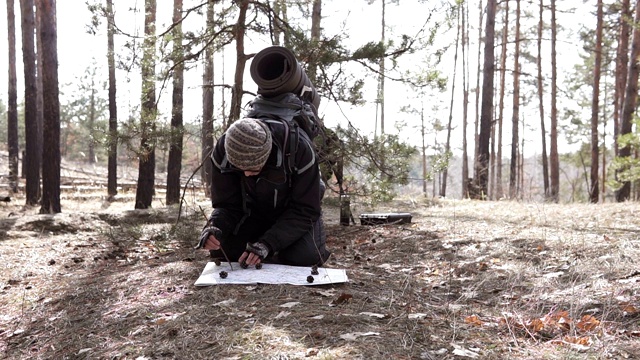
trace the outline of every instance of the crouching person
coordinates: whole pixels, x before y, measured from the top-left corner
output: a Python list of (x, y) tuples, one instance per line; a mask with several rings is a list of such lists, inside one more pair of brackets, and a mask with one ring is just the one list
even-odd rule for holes
[(302, 131), (291, 131), (290, 125), (278, 120), (263, 120), (244, 118), (233, 123), (217, 142), (211, 157), (213, 168), (211, 191), (213, 211), (201, 235), (198, 247), (211, 251), (213, 257), (224, 259), (223, 250), (230, 260), (252, 266), (265, 261), (275, 263), (298, 266), (322, 265), (331, 254), (326, 247), (326, 236), (322, 219), (321, 201), (324, 191), (316, 156), (310, 141)]

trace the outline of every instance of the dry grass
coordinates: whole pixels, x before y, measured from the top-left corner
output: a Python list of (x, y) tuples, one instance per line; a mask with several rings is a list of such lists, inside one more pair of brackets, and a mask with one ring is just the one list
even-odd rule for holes
[[(102, 204), (85, 196), (63, 200), (63, 215), (39, 216), (36, 209), (23, 209), (20, 199), (0, 209), (0, 349), (6, 358), (15, 359), (303, 359), (462, 359), (640, 359), (640, 250), (639, 204), (561, 205), (504, 202), (441, 201), (434, 204), (398, 203), (381, 211), (413, 212), (412, 225), (359, 226), (340, 227), (334, 209), (327, 209), (329, 242), (334, 255), (327, 266), (347, 269), (350, 283), (328, 286), (216, 286), (201, 288), (192, 286), (207, 262), (207, 254), (191, 250), (203, 222), (198, 206), (187, 207), (188, 214), (176, 226), (177, 208), (155, 204), (155, 211), (130, 211), (133, 202), (126, 197), (115, 203)], [(292, 302), (299, 303), (291, 307), (280, 306)]]

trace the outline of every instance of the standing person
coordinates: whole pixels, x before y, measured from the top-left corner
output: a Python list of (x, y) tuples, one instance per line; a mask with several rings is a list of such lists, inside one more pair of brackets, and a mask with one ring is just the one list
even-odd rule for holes
[(324, 191), (324, 185), (321, 181), (317, 157), (310, 141), (304, 132), (296, 128), (292, 132), (289, 123), (278, 120), (244, 118), (233, 123), (217, 142), (211, 157), (213, 168), (211, 191), (213, 211), (201, 235), (198, 247), (210, 250), (214, 257), (223, 258), (221, 247), (232, 262), (236, 261), (248, 265), (257, 265), (265, 260), (288, 265), (301, 266), (321, 265), (331, 256), (326, 247), (326, 239), (321, 210), (321, 201)]

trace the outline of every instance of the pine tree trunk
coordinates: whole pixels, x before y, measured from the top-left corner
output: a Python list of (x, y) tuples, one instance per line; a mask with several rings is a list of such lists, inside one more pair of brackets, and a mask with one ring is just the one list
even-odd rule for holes
[(37, 121), (38, 129), (37, 127), (38, 145), (38, 158), (41, 159), (41, 164), (42, 166), (43, 136), (43, 98), (42, 79), (43, 75), (42, 60), (42, 41), (40, 35), (40, 29), (41, 25), (40, 16), (40, 7), (41, 5), (39, 0), (35, 0), (35, 30), (36, 38), (35, 36), (36, 46), (36, 77), (37, 99), (36, 103), (37, 105)]
[(629, 40), (631, 33), (631, 27), (630, 23), (632, 16), (630, 5), (630, 0), (623, 0), (621, 3), (621, 10), (619, 20), (619, 25), (620, 29), (616, 57), (615, 77), (614, 102), (614, 112), (613, 116), (614, 124), (614, 152), (617, 157), (619, 151), (617, 139), (620, 131), (620, 118), (624, 100), (624, 93), (626, 86), (627, 75), (628, 71), (629, 51)]
[(483, 75), (482, 102), (479, 138), (478, 164), (475, 173), (475, 182), (480, 193), (479, 195), (482, 199), (486, 199), (488, 184), (488, 168), (490, 155), (489, 150), (493, 111), (494, 69), (495, 71), (494, 56), (495, 19), (496, 9), (496, 0), (489, 0), (487, 4), (487, 14), (486, 19)]
[(499, 144), (498, 149), (496, 169), (496, 191), (495, 198), (499, 199), (503, 197), (504, 193), (502, 182), (502, 134), (504, 118), (504, 105), (506, 74), (507, 45), (508, 41), (509, 19), (509, 1), (505, 0), (505, 11), (502, 38), (500, 65), (500, 79), (499, 102), (498, 117), (497, 121), (498, 129), (498, 139)]
[(15, 0), (7, 0), (8, 55), (9, 62), (8, 65), (8, 98), (7, 121), (7, 133), (9, 164), (9, 177), (11, 192), (18, 192), (19, 172), (19, 149), (17, 93), (16, 47)]
[(595, 57), (593, 85), (591, 120), (591, 182), (589, 194), (590, 202), (596, 204), (599, 200), (599, 138), (598, 134), (599, 116), (599, 102), (600, 80), (600, 75), (602, 63), (602, 47), (603, 25), (603, 5), (602, 0), (598, 0), (597, 5), (597, 19)]
[[(292, 31), (289, 30), (286, 25), (281, 24), (283, 32), (283, 45), (288, 48), (292, 47), (291, 35)], [(289, 23), (287, 10), (287, 1), (285, 0), (281, 0), (280, 13), (281, 13), (282, 23), (287, 24)]]
[(174, 66), (173, 71), (172, 108), (170, 145), (168, 158), (167, 171), (167, 181), (166, 204), (170, 205), (179, 203), (181, 186), (180, 176), (181, 172), (183, 145), (183, 136), (184, 132), (183, 123), (183, 98), (184, 76), (184, 54), (182, 42), (182, 16), (183, 0), (174, 0), (173, 13), (173, 22), (174, 26), (173, 33), (173, 62)]
[(557, 111), (557, 68), (556, 47), (557, 37), (556, 14), (556, 8), (555, 4), (556, 0), (551, 0), (551, 69), (552, 73), (551, 86), (551, 116), (550, 139), (550, 197), (552, 201), (557, 203), (559, 200), (559, 156), (558, 152)]
[(544, 0), (540, 0), (539, 5), (539, 15), (537, 45), (537, 83), (539, 103), (539, 111), (541, 126), (542, 156), (543, 179), (545, 199), (549, 197), (549, 170), (547, 150), (546, 139), (545, 116), (544, 115), (544, 93), (542, 73), (542, 57), (541, 52), (542, 36), (544, 21), (543, 23)]
[(40, 192), (40, 165), (41, 161), (38, 138), (37, 107), (36, 57), (34, 40), (35, 20), (33, 9), (34, 5), (34, 0), (20, 0), (21, 10), (22, 40), (22, 46), (24, 77), (25, 95), (24, 101), (25, 134), (25, 151), (23, 171), (26, 181), (25, 187), (26, 203), (28, 205), (34, 206), (38, 204)]
[[(313, 44), (317, 47), (319, 47), (321, 36), (321, 22), (322, 0), (314, 0), (311, 21), (311, 40)], [(317, 76), (317, 72), (318, 64), (317, 55), (313, 55), (315, 56), (309, 61), (307, 74), (312, 84), (316, 84), (318, 82)]]
[[(384, 56), (380, 58), (379, 69), (379, 75), (380, 73), (378, 99), (380, 107), (380, 134), (383, 135), (385, 134), (385, 70), (385, 60)], [(382, 6), (381, 29), (381, 43), (384, 44), (386, 43), (386, 0), (381, 0)]]
[[(479, 137), (480, 104), (480, 96), (481, 90), (480, 86), (481, 64), (481, 60), (483, 36), (483, 15), (484, 13), (482, 4), (482, 0), (480, 0), (478, 7), (479, 16), (478, 33), (478, 41), (476, 86), (475, 109), (474, 134), (473, 141), (474, 141), (473, 164), (475, 170), (477, 167), (479, 143), (478, 137)], [(466, 190), (469, 186), (468, 182), (470, 178), (468, 168), (466, 169), (463, 168), (463, 180), (466, 184), (464, 188)]]
[(519, 148), (519, 115), (520, 105), (520, 66), (519, 62), (520, 48), (520, 0), (516, 0), (516, 14), (515, 37), (514, 63), (513, 78), (513, 97), (512, 120), (512, 130), (511, 153), (509, 187), (509, 195), (511, 199), (518, 199), (520, 195), (518, 189), (518, 184), (517, 180), (518, 176)]
[[(640, 71), (640, 64), (636, 61), (632, 61), (629, 66), (626, 84), (626, 91), (622, 111), (622, 115), (620, 121), (620, 131), (619, 135), (623, 135), (631, 133), (632, 129), (632, 123), (633, 115), (636, 109), (638, 89), (638, 75)], [(630, 59), (637, 59), (640, 55), (640, 28), (634, 27), (632, 39), (631, 52)], [(631, 183), (628, 181), (622, 181), (623, 185), (616, 193), (616, 201), (622, 202), (630, 199), (631, 191)], [(631, 151), (630, 146), (626, 146), (619, 149), (619, 157), (627, 157), (631, 156)], [(640, 21), (640, 2), (636, 2), (635, 22)]]
[(139, 166), (135, 207), (137, 209), (147, 209), (151, 206), (155, 189), (155, 135), (156, 124), (155, 124), (157, 108), (156, 104), (155, 85), (155, 38), (156, 0), (145, 0), (145, 36), (143, 46), (143, 55), (141, 68), (142, 76), (141, 101), (141, 110), (140, 129), (141, 133), (139, 153)]
[(118, 135), (117, 109), (116, 94), (115, 60), (114, 45), (114, 36), (115, 28), (113, 6), (113, 0), (106, 0), (107, 24), (107, 43), (108, 81), (109, 130), (108, 155), (108, 179), (107, 190), (110, 200), (117, 194), (117, 157)]
[[(212, 163), (209, 159), (214, 146), (213, 131), (214, 95), (214, 51), (210, 45), (205, 51), (205, 56), (204, 63), (202, 103), (203, 109), (201, 136), (202, 153), (201, 155), (203, 165), (201, 169), (201, 180), (204, 185), (206, 196), (210, 195), (211, 187)], [(209, 32), (213, 33), (214, 21), (214, 1), (209, 1), (207, 6), (206, 25)]]
[[(473, 152), (475, 160), (477, 153), (477, 133), (479, 117), (479, 97), (480, 91), (479, 87), (480, 71), (480, 60), (482, 36), (482, 20), (483, 16), (482, 7), (482, 1), (479, 1), (478, 9), (479, 13), (478, 42), (477, 63), (475, 93), (475, 115), (473, 139), (474, 152)], [(462, 197), (464, 198), (469, 196), (468, 191), (470, 184), (468, 153), (468, 147), (467, 130), (465, 129), (463, 133), (463, 143), (462, 166)]]
[[(466, 158), (467, 148), (467, 139), (466, 135), (468, 126), (468, 116), (469, 94), (469, 66), (468, 57), (470, 48), (469, 47), (469, 32), (468, 9), (468, 4), (464, 3), (461, 3), (462, 9), (462, 55), (463, 63), (462, 61), (463, 75), (463, 127), (463, 139), (462, 137), (463, 145), (463, 152), (465, 155), (463, 158), (463, 162), (467, 162), (462, 166), (467, 168), (467, 174), (464, 174), (463, 179), (468, 175), (468, 163)], [(467, 193), (466, 187), (464, 188), (463, 195)], [(463, 185), (467, 183), (467, 181), (463, 181)]]
[(421, 104), (421, 128), (422, 150), (422, 178), (423, 194), (426, 198), (427, 192), (427, 165), (426, 146), (426, 142), (424, 116), (424, 106), (425, 105)]
[(274, 0), (273, 7), (273, 11), (274, 15), (273, 20), (273, 45), (281, 46), (281, 36), (284, 30), (283, 22), (281, 21), (282, 7), (287, 5), (283, 4), (283, 0)]
[[(497, 106), (495, 99), (499, 98), (498, 91), (498, 86), (494, 86), (494, 95), (493, 97), (494, 101), (492, 118), (494, 119), (492, 122), (490, 136), (490, 161), (489, 172), (490, 178), (488, 195), (490, 199), (496, 199), (496, 185), (497, 171), (500, 171), (500, 184), (502, 187), (502, 131), (503, 123), (502, 119), (495, 120), (497, 118), (496, 112)], [(494, 72), (494, 82), (498, 64), (497, 60), (494, 59), (496, 68)], [(496, 132), (496, 127), (498, 128)]]
[(239, 119), (241, 111), (242, 98), (244, 90), (243, 89), (243, 78), (247, 60), (248, 58), (244, 52), (244, 40), (246, 28), (246, 15), (249, 3), (249, 0), (237, 1), (238, 10), (239, 12), (237, 21), (235, 25), (234, 36), (236, 44), (236, 68), (234, 78), (234, 84), (232, 92), (231, 107), (230, 117), (229, 121), (231, 123)]
[(96, 161), (95, 150), (95, 141), (94, 126), (96, 118), (96, 93), (95, 82), (96, 72), (94, 68), (91, 74), (91, 88), (89, 109), (89, 113), (87, 125), (89, 132), (88, 147), (88, 151), (87, 162), (93, 165)]
[(56, 0), (39, 0), (41, 26), (39, 35), (42, 42), (42, 51), (41, 55), (42, 65), (43, 103), (43, 148), (48, 150), (43, 152), (42, 183), (42, 202), (40, 213), (61, 213), (60, 194), (60, 167), (61, 163), (60, 146), (60, 107), (59, 98), (57, 40)]

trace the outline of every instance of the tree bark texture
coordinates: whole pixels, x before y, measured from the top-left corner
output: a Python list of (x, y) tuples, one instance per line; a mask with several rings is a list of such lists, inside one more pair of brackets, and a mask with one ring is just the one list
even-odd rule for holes
[(184, 132), (183, 123), (184, 61), (184, 54), (182, 40), (183, 36), (182, 31), (182, 16), (183, 0), (174, 0), (173, 13), (173, 61), (174, 65), (173, 72), (172, 107), (170, 146), (167, 169), (167, 181), (166, 204), (170, 205), (179, 203), (181, 186), (180, 176), (181, 172), (183, 145), (183, 136)]
[(143, 44), (143, 55), (141, 67), (142, 78), (141, 99), (140, 138), (138, 179), (137, 183), (135, 209), (146, 209), (151, 207), (155, 186), (155, 145), (156, 113), (157, 111), (155, 89), (155, 36), (156, 0), (145, 0), (145, 36)]
[(504, 191), (502, 184), (502, 145), (501, 147), (504, 113), (504, 104), (506, 76), (507, 43), (508, 42), (509, 22), (509, 1), (505, 0), (503, 31), (502, 36), (500, 63), (500, 85), (498, 105), (499, 106), (497, 123), (498, 129), (498, 140), (499, 144), (497, 152), (496, 177), (496, 191), (495, 198), (498, 199), (502, 198)]
[(18, 191), (19, 173), (19, 145), (17, 97), (17, 81), (16, 56), (15, 0), (7, 0), (7, 20), (8, 42), (8, 97), (7, 120), (7, 135), (9, 162), (9, 179), (11, 191), (15, 193)]
[(39, 0), (40, 20), (41, 20), (40, 33), (42, 44), (42, 51), (40, 59), (42, 60), (43, 110), (43, 148), (48, 150), (43, 152), (42, 175), (42, 201), (40, 213), (52, 214), (61, 212), (60, 195), (60, 167), (61, 163), (60, 146), (60, 113), (58, 71), (57, 36), (56, 0)]
[[(630, 61), (628, 69), (628, 75), (626, 83), (626, 89), (620, 122), (620, 131), (619, 135), (623, 135), (631, 133), (632, 129), (632, 119), (637, 105), (638, 85), (638, 77), (640, 70), (640, 66), (637, 60), (640, 55), (640, 29), (636, 26), (633, 31)], [(625, 180), (622, 187), (616, 193), (616, 199), (619, 203), (630, 199), (631, 182)], [(630, 146), (626, 146), (619, 149), (619, 157), (627, 157), (631, 156), (631, 150)], [(635, 22), (640, 21), (640, 1), (636, 1)]]
[[(383, 135), (385, 134), (385, 70), (385, 58), (384, 56), (380, 58), (379, 65), (379, 77), (378, 100), (378, 104), (380, 108), (380, 134)], [(386, 43), (386, 0), (381, 0), (382, 7), (381, 26), (381, 43), (384, 44)], [(384, 161), (384, 158), (381, 160)]]
[(96, 161), (95, 146), (94, 126), (96, 119), (96, 86), (95, 82), (96, 74), (96, 68), (92, 69), (91, 80), (90, 100), (89, 109), (89, 113), (87, 125), (89, 130), (88, 151), (87, 162), (93, 165)]
[(589, 191), (590, 203), (597, 203), (599, 200), (599, 140), (598, 132), (599, 118), (599, 102), (600, 80), (600, 75), (602, 64), (602, 48), (603, 26), (603, 5), (602, 0), (598, 0), (597, 5), (597, 23), (596, 32), (595, 57), (595, 62), (593, 72), (593, 89), (591, 109), (591, 168), (590, 177), (591, 183)]
[(614, 151), (617, 157), (619, 150), (617, 140), (620, 130), (620, 118), (624, 100), (624, 95), (626, 84), (628, 70), (629, 52), (629, 41), (631, 33), (631, 27), (632, 15), (630, 5), (630, 0), (623, 0), (621, 3), (621, 11), (619, 21), (619, 35), (618, 44), (616, 52), (615, 80), (614, 97), (614, 112), (613, 116), (614, 124)]
[(38, 156), (42, 160), (43, 142), (43, 100), (42, 77), (43, 70), (42, 67), (42, 43), (40, 35), (40, 17), (41, 7), (40, 1), (36, 0), (35, 3), (35, 30), (36, 38), (35, 36), (36, 46), (36, 76), (37, 98), (36, 104), (37, 104), (38, 143), (40, 152)]
[(273, 7), (274, 18), (273, 19), (273, 28), (272, 41), (273, 45), (281, 46), (281, 36), (284, 30), (281, 18), (281, 10), (284, 5), (282, 0), (274, 0)]
[[(480, 0), (478, 4), (479, 21), (478, 22), (478, 42), (477, 61), (476, 84), (475, 110), (474, 131), (473, 141), (474, 141), (473, 163), (474, 169), (477, 168), (478, 152), (478, 145), (480, 110), (480, 95), (481, 91), (480, 86), (481, 64), (482, 64), (481, 60), (483, 37), (483, 18), (484, 13), (482, 4), (484, 2)], [(464, 189), (467, 189), (469, 185), (468, 182), (470, 178), (468, 167), (465, 170), (463, 167), (463, 183), (465, 183)], [(466, 153), (465, 159), (469, 156)]]
[(551, 0), (551, 70), (552, 74), (551, 85), (551, 113), (550, 136), (550, 199), (554, 202), (559, 202), (559, 165), (558, 142), (558, 138), (557, 103), (557, 60), (556, 47), (557, 37), (556, 14), (556, 0)]
[(488, 176), (490, 135), (493, 117), (493, 106), (494, 74), (495, 66), (494, 61), (495, 57), (494, 52), (495, 19), (496, 9), (496, 0), (489, 0), (487, 4), (487, 10), (485, 32), (482, 97), (482, 101), (479, 136), (478, 141), (479, 146), (478, 157), (478, 163), (475, 174), (475, 180), (482, 199), (486, 199), (488, 184)]
[(513, 96), (512, 119), (512, 130), (511, 153), (509, 185), (509, 195), (511, 199), (517, 199), (519, 196), (519, 189), (517, 180), (518, 176), (518, 166), (520, 154), (518, 145), (519, 141), (520, 93), (520, 65), (519, 61), (520, 49), (520, 0), (516, 0), (516, 12), (514, 61), (513, 80)]
[(40, 169), (41, 157), (40, 144), (38, 140), (37, 99), (36, 58), (34, 37), (35, 23), (35, 18), (33, 9), (34, 5), (34, 0), (20, 0), (21, 10), (22, 40), (23, 67), (24, 71), (25, 100), (25, 139), (24, 174), (26, 182), (25, 186), (26, 204), (33, 206), (38, 204), (40, 193)]
[(109, 198), (113, 198), (117, 193), (117, 161), (118, 129), (117, 106), (116, 94), (117, 90), (116, 86), (115, 63), (114, 43), (115, 23), (113, 8), (113, 0), (106, 0), (107, 24), (107, 52), (108, 74), (108, 97), (109, 119), (108, 165), (108, 179), (107, 190)]
[[(469, 53), (469, 32), (468, 9), (468, 3), (461, 3), (462, 8), (462, 45), (463, 91), (463, 126), (462, 124), (463, 132), (462, 141), (463, 155), (463, 172), (466, 168), (467, 173), (463, 175), (463, 186), (465, 186), (468, 181), (467, 177), (468, 175), (468, 160), (466, 156), (468, 150), (467, 137), (466, 135), (468, 127), (468, 116), (469, 94), (469, 63), (468, 59)], [(466, 186), (462, 191), (463, 197), (467, 196), (468, 192)], [(444, 181), (446, 184), (447, 178), (445, 177)], [(448, 171), (447, 167), (444, 171)]]
[(246, 28), (246, 15), (248, 8), (249, 0), (241, 0), (237, 2), (239, 12), (237, 21), (235, 25), (234, 33), (236, 45), (236, 68), (234, 76), (234, 85), (232, 90), (231, 109), (229, 122), (231, 123), (239, 119), (241, 111), (242, 98), (244, 93), (243, 84), (243, 78), (245, 67), (246, 67), (247, 57), (244, 53), (244, 40)]
[(541, 128), (542, 159), (543, 181), (545, 198), (549, 197), (549, 170), (547, 149), (544, 106), (544, 91), (542, 73), (542, 40), (544, 21), (543, 23), (544, 5), (544, 0), (540, 0), (539, 5), (539, 19), (537, 33), (537, 85), (539, 104), (539, 112)]
[(314, 86), (317, 82), (317, 67), (318, 69), (317, 58), (319, 57), (321, 33), (321, 18), (322, 0), (314, 0), (313, 5), (311, 21), (311, 40), (315, 45), (316, 51), (313, 55), (312, 58), (308, 59), (308, 64), (307, 75), (311, 82)]
[[(202, 98), (202, 126), (201, 133), (202, 155), (203, 164), (200, 175), (207, 195), (210, 194), (212, 170), (213, 164), (209, 159), (214, 145), (213, 131), (214, 95), (214, 51), (210, 45), (205, 51)], [(206, 22), (207, 32), (214, 33), (214, 1), (209, 1), (207, 7), (207, 13)]]

